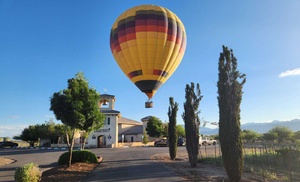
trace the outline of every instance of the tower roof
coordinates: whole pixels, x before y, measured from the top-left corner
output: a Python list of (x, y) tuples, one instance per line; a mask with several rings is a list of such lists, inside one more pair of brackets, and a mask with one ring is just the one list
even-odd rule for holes
[(100, 97), (111, 97), (115, 98), (115, 96), (114, 95), (106, 94), (100, 94)]

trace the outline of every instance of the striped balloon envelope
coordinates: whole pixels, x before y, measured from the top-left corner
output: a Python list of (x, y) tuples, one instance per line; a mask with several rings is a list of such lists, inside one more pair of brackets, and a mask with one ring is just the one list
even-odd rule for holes
[(110, 45), (112, 53), (117, 63), (127, 77), (143, 92), (148, 96), (149, 101), (160, 87), (164, 84), (177, 68), (183, 57), (186, 47), (186, 34), (184, 26), (179, 18), (174, 13), (167, 9), (160, 6), (152, 5), (141, 5), (129, 9), (119, 16), (112, 27), (110, 37)]

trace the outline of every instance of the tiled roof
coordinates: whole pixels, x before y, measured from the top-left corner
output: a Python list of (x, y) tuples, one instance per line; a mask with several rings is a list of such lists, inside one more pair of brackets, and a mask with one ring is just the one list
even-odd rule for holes
[(143, 126), (141, 125), (138, 125), (134, 126), (125, 131), (119, 134), (124, 135), (136, 135), (144, 133), (143, 132)]
[(121, 117), (118, 119), (118, 123), (125, 124), (139, 125), (143, 125), (143, 123), (141, 122), (129, 119), (127, 118)]

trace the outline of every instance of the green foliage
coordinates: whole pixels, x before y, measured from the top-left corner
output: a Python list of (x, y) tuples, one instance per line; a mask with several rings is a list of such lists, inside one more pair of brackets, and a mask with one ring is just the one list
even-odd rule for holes
[(294, 139), (300, 140), (300, 131), (294, 132), (294, 136), (293, 134)]
[(289, 156), (293, 156), (295, 160), (299, 159), (300, 155), (300, 150), (290, 148), (286, 147), (279, 149), (276, 150), (276, 152), (277, 154), (282, 156), (285, 157)]
[(253, 142), (260, 137), (262, 136), (260, 134), (255, 132), (251, 130), (244, 130), (241, 134), (242, 139), (246, 141)]
[(176, 158), (177, 149), (178, 137), (176, 129), (177, 120), (175, 119), (177, 118), (178, 104), (176, 101), (174, 104), (174, 100), (173, 97), (170, 97), (169, 100), (170, 105), (168, 111), (169, 123), (168, 127), (169, 145), (169, 149), (170, 159), (173, 160)]
[(25, 128), (24, 129), (19, 137), (21, 140), (26, 141), (30, 144), (31, 147), (33, 147), (35, 142), (37, 142), (40, 135), (39, 130), (39, 125), (30, 125), (29, 127)]
[[(74, 144), (74, 139), (76, 130), (81, 130), (87, 135), (94, 130), (100, 129), (103, 125), (105, 117), (100, 111), (98, 107), (98, 103), (100, 98), (100, 94), (94, 89), (89, 87), (88, 81), (85, 78), (83, 72), (77, 73), (75, 78), (68, 79), (68, 88), (64, 89), (59, 92), (54, 93), (50, 100), (51, 100), (51, 105), (50, 110), (54, 112), (57, 120), (61, 120), (61, 122), (72, 129), (71, 143), (69, 147), (69, 153), (70, 153), (68, 166), (72, 165), (71, 164), (72, 156), (72, 152)], [(80, 147), (83, 149), (84, 145)]]
[(19, 136), (14, 136), (14, 140), (15, 139), (26, 141), (33, 147), (34, 145), (34, 143), (38, 142), (39, 139), (50, 139), (52, 144), (53, 143), (56, 142), (58, 138), (64, 134), (64, 125), (60, 124), (55, 124), (53, 120), (51, 119), (48, 121), (47, 121), (43, 124), (30, 125), (29, 127), (25, 128)]
[(185, 93), (185, 97), (186, 101), (184, 104), (184, 111), (182, 115), (182, 117), (185, 123), (186, 146), (189, 158), (189, 161), (191, 165), (191, 167), (196, 167), (197, 165), (198, 152), (199, 144), (199, 128), (200, 122), (199, 115), (200, 111), (198, 111), (198, 108), (200, 104), (200, 102), (203, 96), (201, 96), (200, 86), (201, 85), (197, 84), (196, 89), (194, 83), (191, 83), (191, 85), (186, 84)]
[(220, 53), (219, 64), (218, 68), (219, 70), (219, 79), (217, 84), (218, 88), (219, 121), (219, 132), (222, 155), (224, 161), (225, 169), (230, 180), (231, 181), (240, 181), (243, 169), (243, 157), (241, 133), (240, 124), (240, 106), (242, 98), (242, 90), (243, 86), (246, 81), (246, 75), (240, 73), (237, 69), (237, 60), (234, 56), (233, 51), (228, 49), (227, 47), (223, 46), (223, 52)]
[(278, 138), (278, 134), (273, 132), (267, 132), (269, 133), (264, 133), (262, 137), (264, 139), (262, 140), (268, 141), (272, 141), (273, 142)]
[[(81, 150), (83, 151), (72, 151), (72, 163), (78, 162), (93, 163), (98, 163), (98, 161), (97, 156), (93, 153), (89, 151), (85, 150)], [(59, 158), (58, 162), (60, 165), (64, 165), (68, 164), (69, 160), (69, 152), (64, 152)]]
[(293, 131), (287, 127), (283, 126), (277, 126), (273, 128), (268, 132), (271, 133), (276, 133), (278, 137), (277, 140), (279, 143), (283, 143), (282, 142), (291, 140), (293, 133)]
[(143, 132), (143, 142), (142, 140), (143, 144), (147, 144), (149, 141), (148, 136), (145, 130)]
[(176, 128), (177, 133), (178, 137), (185, 137), (185, 130), (183, 126), (181, 125), (177, 125)]
[(88, 132), (92, 131), (96, 129), (100, 129), (103, 126), (104, 116), (98, 108), (98, 102), (100, 98), (100, 94), (94, 89), (89, 87), (89, 85), (82, 72), (77, 73), (75, 78), (68, 79), (68, 88), (63, 90), (59, 92), (54, 93), (51, 99), (51, 105), (50, 110), (53, 111), (57, 119), (63, 121), (61, 122), (73, 128)]
[(168, 132), (168, 123), (166, 122), (162, 124), (162, 135), (161, 136), (169, 138), (167, 137), (169, 137)]
[(148, 121), (146, 130), (148, 135), (151, 137), (155, 137), (158, 138), (163, 135), (164, 130), (162, 121), (159, 119), (153, 116), (151, 116)]
[(198, 162), (200, 163), (209, 164), (214, 164), (218, 166), (224, 166), (223, 161), (221, 156), (217, 156), (219, 157), (204, 157), (198, 158)]
[(39, 181), (41, 177), (41, 173), (39, 168), (36, 164), (32, 163), (28, 163), (30, 164), (25, 164), (25, 165), (16, 169), (15, 173), (14, 178), (16, 182), (37, 182)]

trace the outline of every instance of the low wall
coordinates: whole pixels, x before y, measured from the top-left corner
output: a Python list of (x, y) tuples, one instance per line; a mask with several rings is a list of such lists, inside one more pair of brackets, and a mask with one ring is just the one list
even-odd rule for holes
[(141, 142), (126, 142), (122, 143), (119, 143), (118, 147), (131, 147), (146, 146), (154, 146), (154, 142), (149, 142), (145, 145)]
[[(51, 148), (68, 148), (68, 145), (66, 144), (51, 144)], [(80, 144), (74, 144), (74, 148), (80, 148)]]

